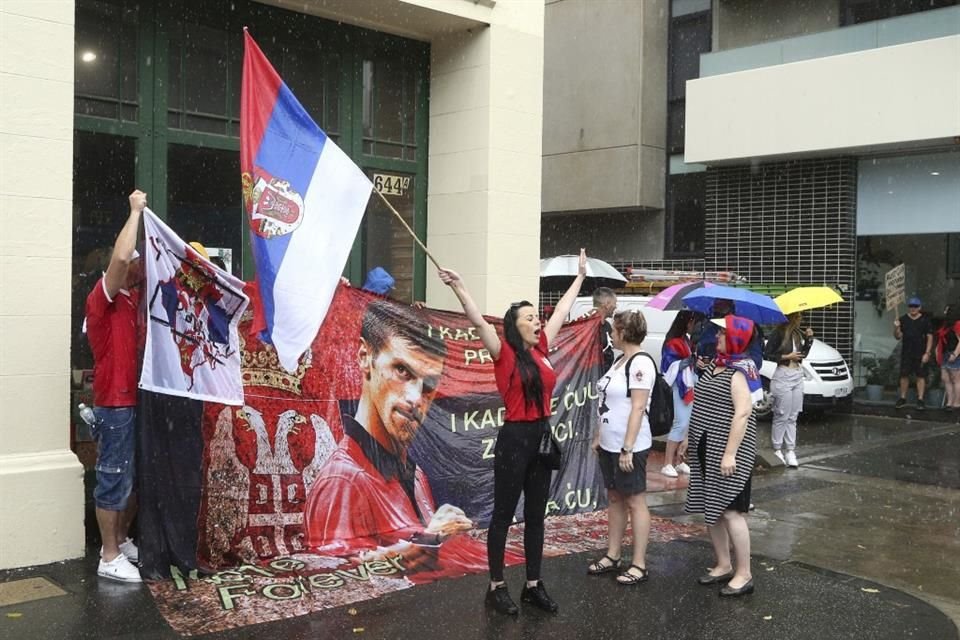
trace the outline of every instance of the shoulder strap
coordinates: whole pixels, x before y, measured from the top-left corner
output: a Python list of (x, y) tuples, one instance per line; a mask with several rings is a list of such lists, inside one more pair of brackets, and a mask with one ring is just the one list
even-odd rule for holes
[(626, 393), (627, 397), (630, 397), (630, 368), (633, 361), (638, 355), (645, 355), (653, 364), (655, 372), (655, 376), (660, 374), (655, 360), (651, 355), (644, 351), (640, 351), (629, 358), (625, 365), (624, 369), (626, 380), (626, 384), (627, 388)]

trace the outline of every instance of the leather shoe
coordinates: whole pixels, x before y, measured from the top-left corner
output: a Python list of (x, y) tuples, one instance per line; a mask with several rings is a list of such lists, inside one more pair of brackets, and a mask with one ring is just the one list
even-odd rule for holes
[(732, 570), (724, 574), (714, 576), (708, 573), (698, 578), (698, 583), (701, 585), (710, 585), (727, 582), (734, 576), (734, 571)]
[(510, 596), (506, 585), (502, 584), (491, 590), (488, 587), (484, 602), (489, 606), (493, 607), (498, 613), (505, 615), (518, 615), (519, 609)]
[(754, 589), (754, 585), (752, 579), (739, 588), (731, 588), (729, 584), (720, 589), (719, 595), (722, 597), (735, 597), (753, 593)]
[(545, 611), (552, 613), (556, 613), (559, 608), (557, 604), (547, 593), (542, 581), (538, 581), (535, 587), (524, 587), (521, 593), (521, 601), (525, 603), (531, 604)]

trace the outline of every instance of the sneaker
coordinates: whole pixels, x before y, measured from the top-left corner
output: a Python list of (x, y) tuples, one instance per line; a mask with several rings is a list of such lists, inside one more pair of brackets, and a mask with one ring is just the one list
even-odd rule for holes
[(518, 615), (519, 609), (510, 596), (506, 584), (500, 584), (494, 589), (488, 589), (485, 598), (485, 603), (489, 606), (493, 607), (498, 613), (506, 615)]
[(799, 464), (795, 452), (792, 450), (788, 450), (785, 455), (785, 464), (789, 467), (794, 468), (798, 468)]
[(554, 613), (558, 612), (558, 605), (547, 593), (542, 581), (538, 581), (535, 587), (524, 587), (521, 593), (521, 601), (525, 603), (531, 604), (547, 612)]
[(905, 398), (899, 398), (896, 403), (895, 405), (895, 409), (901, 409), (906, 405), (906, 401)]
[(673, 465), (667, 464), (669, 465), (664, 465), (661, 469), (661, 474), (668, 477), (675, 478), (679, 476), (677, 469)]
[[(127, 537), (123, 542), (118, 545), (120, 551), (132, 564), (139, 564), (139, 552), (138, 548), (134, 543), (131, 538)], [(103, 548), (101, 545), (100, 552), (101, 559), (103, 555)]]
[(125, 556), (121, 553), (109, 563), (100, 558), (97, 572), (99, 576), (118, 581), (130, 583), (141, 583), (142, 579), (138, 570)]
[(786, 460), (781, 450), (780, 451), (779, 449), (774, 451), (774, 455), (782, 464), (787, 465)]
[(676, 471), (680, 474), (684, 474), (689, 475), (690, 473), (690, 466), (685, 463), (681, 463), (675, 466)]
[(917, 411), (921, 411), (925, 410), (925, 403), (922, 397), (917, 400), (916, 407)]

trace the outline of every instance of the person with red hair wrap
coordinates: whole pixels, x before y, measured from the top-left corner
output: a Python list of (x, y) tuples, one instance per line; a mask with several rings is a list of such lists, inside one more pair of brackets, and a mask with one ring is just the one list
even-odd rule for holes
[[(697, 383), (687, 440), (694, 446), (685, 510), (689, 513), (703, 513), (716, 557), (715, 565), (697, 581), (703, 585), (725, 584), (720, 591), (720, 596), (741, 596), (754, 592), (750, 563), (750, 536), (746, 516), (750, 503), (751, 478), (757, 451), (756, 419), (750, 389), (760, 385), (759, 374), (747, 350), (753, 334), (754, 323), (746, 318), (729, 315), (724, 318), (711, 320), (718, 327), (716, 357)], [(731, 543), (735, 564), (731, 559)]]

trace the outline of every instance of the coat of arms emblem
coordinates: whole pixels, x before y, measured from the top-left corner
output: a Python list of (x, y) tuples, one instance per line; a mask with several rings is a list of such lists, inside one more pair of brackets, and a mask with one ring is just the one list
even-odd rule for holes
[(290, 183), (283, 179), (270, 176), (257, 168), (252, 176), (246, 172), (243, 176), (243, 192), (245, 204), (250, 217), (251, 227), (256, 234), (267, 239), (291, 233), (298, 228), (303, 219), (304, 205), (301, 195), (291, 188)]

